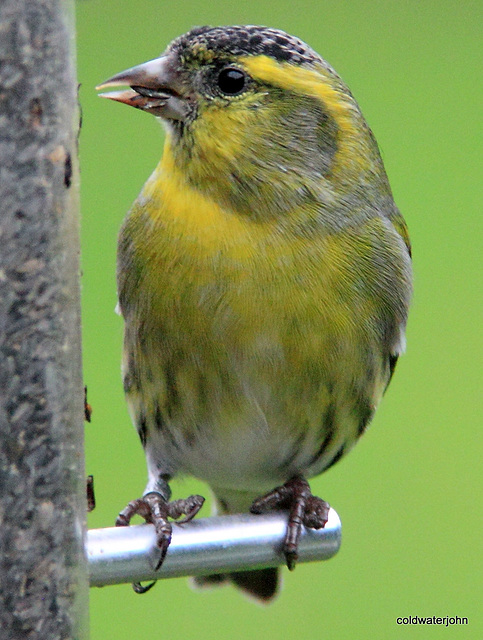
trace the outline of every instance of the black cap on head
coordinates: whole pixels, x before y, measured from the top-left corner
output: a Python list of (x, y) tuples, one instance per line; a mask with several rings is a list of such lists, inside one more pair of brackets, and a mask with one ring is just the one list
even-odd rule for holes
[(251, 55), (266, 55), (280, 61), (285, 61), (297, 64), (309, 64), (318, 63), (322, 61), (319, 55), (301, 40), (282, 31), (267, 27), (247, 25), (249, 26), (203, 27), (196, 27), (187, 33), (174, 40), (169, 49), (175, 51), (185, 60), (202, 56), (202, 51), (211, 52), (228, 56)]

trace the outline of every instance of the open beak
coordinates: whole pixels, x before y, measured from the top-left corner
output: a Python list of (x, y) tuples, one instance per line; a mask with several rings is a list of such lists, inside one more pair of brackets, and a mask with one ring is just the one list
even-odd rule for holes
[(181, 81), (180, 74), (177, 70), (175, 60), (168, 55), (144, 63), (121, 72), (96, 87), (97, 90), (128, 85), (130, 89), (99, 94), (99, 96), (123, 103), (169, 120), (184, 120), (190, 111), (189, 104), (189, 99), (185, 94), (185, 89)]

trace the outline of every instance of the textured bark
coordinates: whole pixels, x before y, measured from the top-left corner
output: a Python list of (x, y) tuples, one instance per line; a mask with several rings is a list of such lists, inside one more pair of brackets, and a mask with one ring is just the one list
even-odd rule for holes
[(83, 546), (85, 503), (83, 451), (83, 396), (80, 347), (77, 139), (78, 122), (75, 67), (71, 49), (73, 38), (73, 6), (70, 0), (1, 0), (0, 8), (0, 638), (57, 639), (86, 638), (87, 576)]

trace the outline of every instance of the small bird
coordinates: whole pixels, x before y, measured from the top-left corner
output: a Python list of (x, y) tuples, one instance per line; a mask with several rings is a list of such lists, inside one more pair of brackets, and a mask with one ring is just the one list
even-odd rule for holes
[[(327, 62), (301, 40), (282, 31), (260, 26), (197, 27), (174, 40), (160, 57), (117, 74), (98, 87), (131, 87), (100, 95), (155, 115), (166, 127), (163, 157), (131, 208), (120, 230), (117, 273), (119, 304), (125, 325), (122, 373), (127, 402), (147, 457), (148, 481), (144, 494), (119, 513), (117, 525), (128, 525), (134, 513), (155, 524), (161, 564), (171, 540), (170, 518), (192, 519), (204, 503), (201, 495), (171, 502), (170, 480), (178, 474), (189, 474), (210, 484), (220, 513), (287, 509), (289, 514), (284, 551), (289, 570), (295, 566), (301, 526), (320, 528), (326, 524), (329, 504), (312, 494), (306, 479), (322, 473), (342, 458), (364, 433), (389, 382), (405, 342), (404, 336), (412, 285), (410, 246), (406, 224), (395, 204), (375, 139), (349, 89)], [(262, 601), (270, 601), (278, 590), (277, 568), (204, 578), (214, 583), (229, 580)]]

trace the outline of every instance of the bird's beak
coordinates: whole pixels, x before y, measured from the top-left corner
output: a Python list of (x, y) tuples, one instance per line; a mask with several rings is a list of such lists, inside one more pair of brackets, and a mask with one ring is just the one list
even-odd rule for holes
[(98, 94), (102, 97), (117, 101), (169, 120), (185, 120), (190, 110), (190, 98), (186, 94), (175, 60), (167, 55), (128, 69), (112, 77), (96, 87), (97, 90), (128, 85), (131, 89)]

